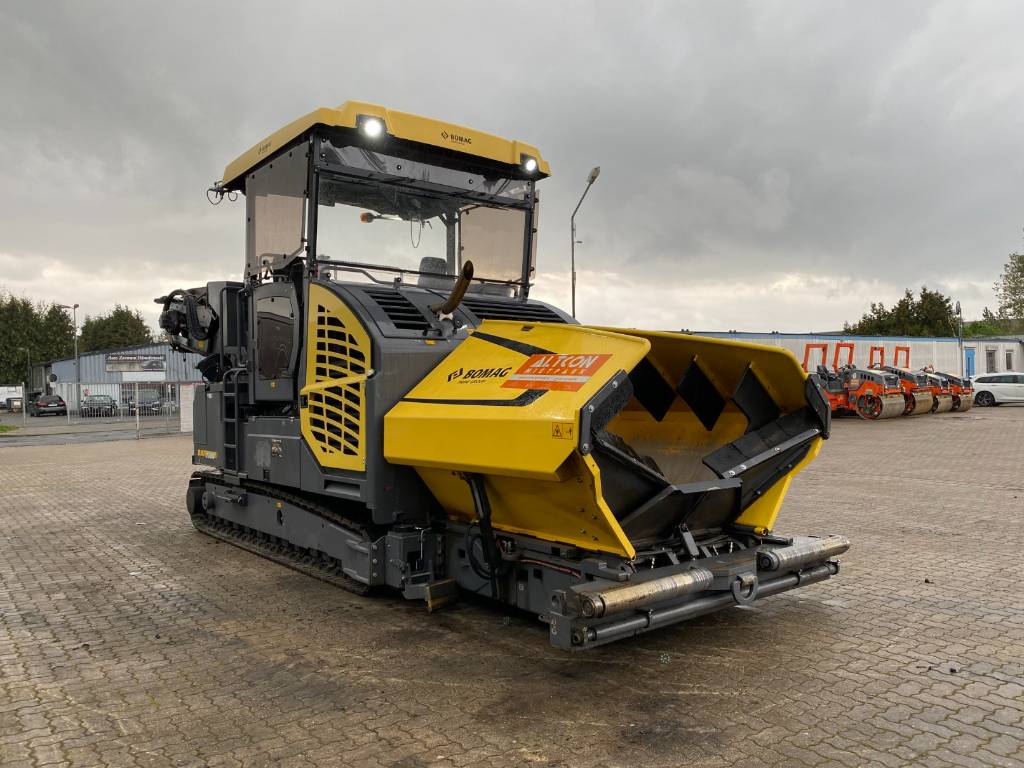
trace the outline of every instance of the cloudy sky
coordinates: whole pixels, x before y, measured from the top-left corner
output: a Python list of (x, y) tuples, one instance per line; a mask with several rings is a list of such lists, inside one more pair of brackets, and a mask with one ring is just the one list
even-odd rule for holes
[(551, 163), (554, 176), (544, 182), (538, 282), (533, 295), (568, 306), (569, 217), (593, 164), (603, 169), (578, 218), (579, 317), (587, 323), (664, 328), (806, 331), (834, 329), (859, 316), (872, 300), (894, 301), (905, 287), (929, 286), (961, 300), (969, 317), (993, 302), (991, 285), (1010, 251), (1021, 249), (1024, 220), (1024, 5), (1018, 2), (871, 2), (512, 3), (495, 12), (482, 2), (62, 3), (11, 0), (0, 8), (0, 286), (14, 293), (102, 312), (118, 301), (140, 308), (155, 326), (154, 298), (167, 290), (240, 275), (244, 242), (242, 202), (210, 207), (203, 192), (235, 155), (287, 122), (315, 108), (358, 98), (533, 142)]

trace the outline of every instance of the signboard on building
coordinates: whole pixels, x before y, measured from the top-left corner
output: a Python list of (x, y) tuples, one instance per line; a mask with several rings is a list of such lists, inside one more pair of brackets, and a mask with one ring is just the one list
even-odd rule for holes
[(108, 353), (105, 357), (105, 372), (140, 373), (166, 372), (166, 355), (150, 353)]

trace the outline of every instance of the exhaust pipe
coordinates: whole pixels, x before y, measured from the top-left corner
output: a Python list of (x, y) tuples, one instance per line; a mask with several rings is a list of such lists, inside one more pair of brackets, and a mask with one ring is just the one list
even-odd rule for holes
[(819, 562), (846, 552), (850, 546), (849, 538), (839, 535), (830, 535), (823, 538), (804, 538), (796, 540), (793, 545), (772, 549), (763, 549), (758, 552), (758, 569), (765, 571), (798, 570), (803, 566), (810, 563)]
[(714, 580), (713, 574), (705, 569), (697, 568), (691, 570), (647, 581), (610, 588), (602, 591), (584, 593), (580, 595), (580, 608), (582, 615), (588, 618), (598, 618), (634, 609), (682, 595), (707, 589)]

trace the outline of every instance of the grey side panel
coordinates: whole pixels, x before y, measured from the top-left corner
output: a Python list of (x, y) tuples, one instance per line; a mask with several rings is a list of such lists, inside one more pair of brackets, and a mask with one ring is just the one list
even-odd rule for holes
[(205, 391), (197, 387), (193, 403), (193, 439), (195, 447), (206, 447), (208, 442), (208, 427), (207, 422), (208, 404)]
[(449, 354), (460, 342), (439, 342), (435, 345), (428, 345), (421, 341), (401, 339), (374, 340), (379, 346), (375, 351), (375, 374), (368, 384), (367, 437), (367, 505), (372, 508), (374, 522), (384, 524), (395, 522), (424, 522), (430, 513), (439, 509), (429, 490), (412, 468), (390, 464), (383, 458), (384, 418), (388, 411)]
[(245, 425), (245, 467), (250, 478), (289, 487), (298, 487), (300, 483), (300, 471), (301, 441), (299, 420), (295, 418), (258, 418)]
[[(224, 427), (222, 419), (222, 394), (223, 386), (219, 384), (209, 384), (196, 389), (194, 403), (194, 427), (193, 438), (194, 448), (193, 463), (208, 466), (222, 468), (224, 453)], [(206, 455), (199, 455), (202, 450)]]

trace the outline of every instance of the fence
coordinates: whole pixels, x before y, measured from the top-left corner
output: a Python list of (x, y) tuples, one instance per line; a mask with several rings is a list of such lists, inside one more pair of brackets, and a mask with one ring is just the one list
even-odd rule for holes
[[(102, 428), (105, 424), (112, 429), (136, 429), (140, 436), (144, 432), (179, 432), (182, 428), (182, 392), (184, 388), (190, 396), (193, 382), (153, 382), (99, 383), (62, 382), (49, 384), (48, 392), (29, 391), (24, 403), (23, 420), (36, 426), (45, 426), (49, 417), (83, 428), (88, 424)], [(188, 397), (186, 421), (187, 430), (191, 430), (191, 397)]]

